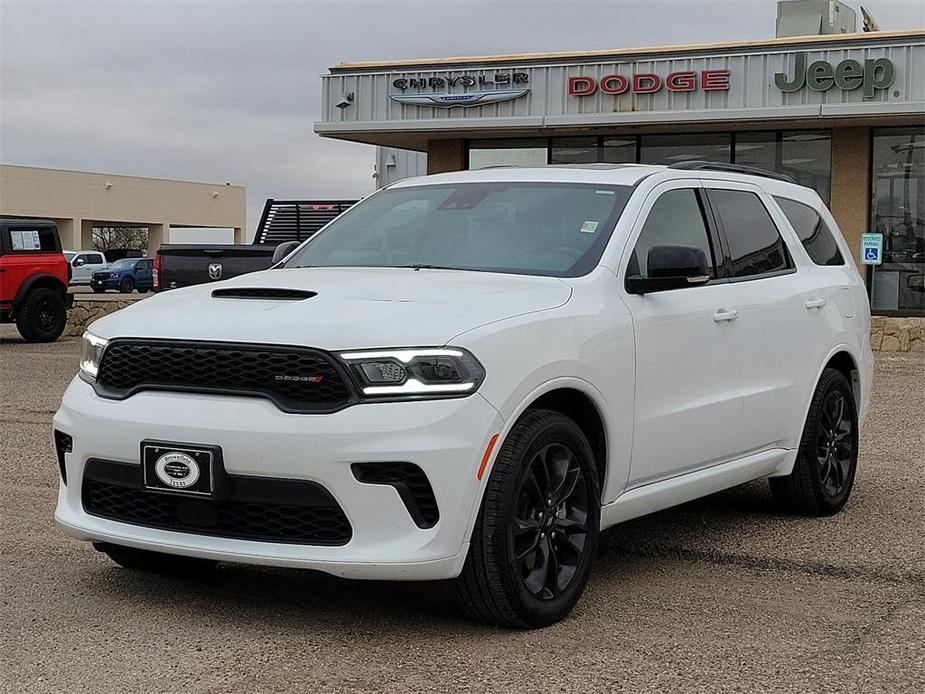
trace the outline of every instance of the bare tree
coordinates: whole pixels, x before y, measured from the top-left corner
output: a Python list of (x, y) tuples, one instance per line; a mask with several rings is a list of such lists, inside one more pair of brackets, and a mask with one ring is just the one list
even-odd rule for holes
[(144, 250), (147, 246), (148, 231), (146, 227), (105, 226), (107, 227), (93, 227), (92, 232), (92, 244), (94, 249), (103, 252), (115, 248), (123, 248)]

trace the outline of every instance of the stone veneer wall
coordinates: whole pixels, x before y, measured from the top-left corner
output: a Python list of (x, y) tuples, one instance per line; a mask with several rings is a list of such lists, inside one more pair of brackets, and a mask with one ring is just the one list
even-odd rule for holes
[(68, 314), (68, 318), (64, 333), (65, 336), (80, 337), (91, 323), (100, 318), (128, 306), (144, 297), (136, 294), (121, 296), (114, 295), (110, 298), (97, 297), (90, 295), (76, 294), (72, 308)]
[(925, 352), (925, 318), (906, 318), (873, 316), (871, 330), (871, 346), (874, 351), (893, 352)]
[[(876, 316), (872, 318), (871, 337), (871, 346), (874, 351), (893, 352), (925, 352), (925, 318), (902, 318)], [(101, 298), (90, 295), (76, 295), (74, 305), (69, 314), (65, 335), (70, 336), (80, 336), (89, 324), (101, 317), (114, 312), (144, 298), (138, 295), (128, 295), (124, 297)]]

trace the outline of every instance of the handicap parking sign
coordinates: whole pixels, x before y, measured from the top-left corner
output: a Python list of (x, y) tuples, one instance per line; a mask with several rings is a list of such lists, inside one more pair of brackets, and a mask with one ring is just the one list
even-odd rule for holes
[(879, 233), (864, 233), (861, 237), (862, 254), (861, 255), (863, 263), (869, 265), (878, 265), (882, 264), (883, 234)]

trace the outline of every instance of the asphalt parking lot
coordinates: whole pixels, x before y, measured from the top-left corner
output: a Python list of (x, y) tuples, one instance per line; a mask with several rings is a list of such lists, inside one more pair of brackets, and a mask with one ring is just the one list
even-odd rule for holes
[(51, 442), (50, 419), (77, 364), (77, 339), (39, 346), (23, 344), (13, 326), (0, 326), (0, 688), (9, 692), (130, 692), (498, 691), (925, 692), (925, 355), (878, 355), (874, 399), (862, 443), (860, 470), (852, 499), (843, 513), (823, 520), (782, 516), (773, 509), (764, 483), (754, 483), (608, 530), (588, 591), (568, 621), (540, 632), (511, 632), (471, 624), (458, 616), (443, 585), (350, 582), (308, 572), (227, 565), (200, 582), (126, 572), (56, 529), (52, 519), (58, 482)]

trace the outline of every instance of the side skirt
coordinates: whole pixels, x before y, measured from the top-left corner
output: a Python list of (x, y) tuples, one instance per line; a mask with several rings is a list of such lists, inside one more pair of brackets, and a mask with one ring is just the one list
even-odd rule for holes
[(739, 459), (643, 486), (626, 491), (613, 502), (602, 507), (601, 529), (699, 498), (761, 477), (785, 475), (791, 471), (797, 454), (796, 450), (772, 449), (749, 455)]

